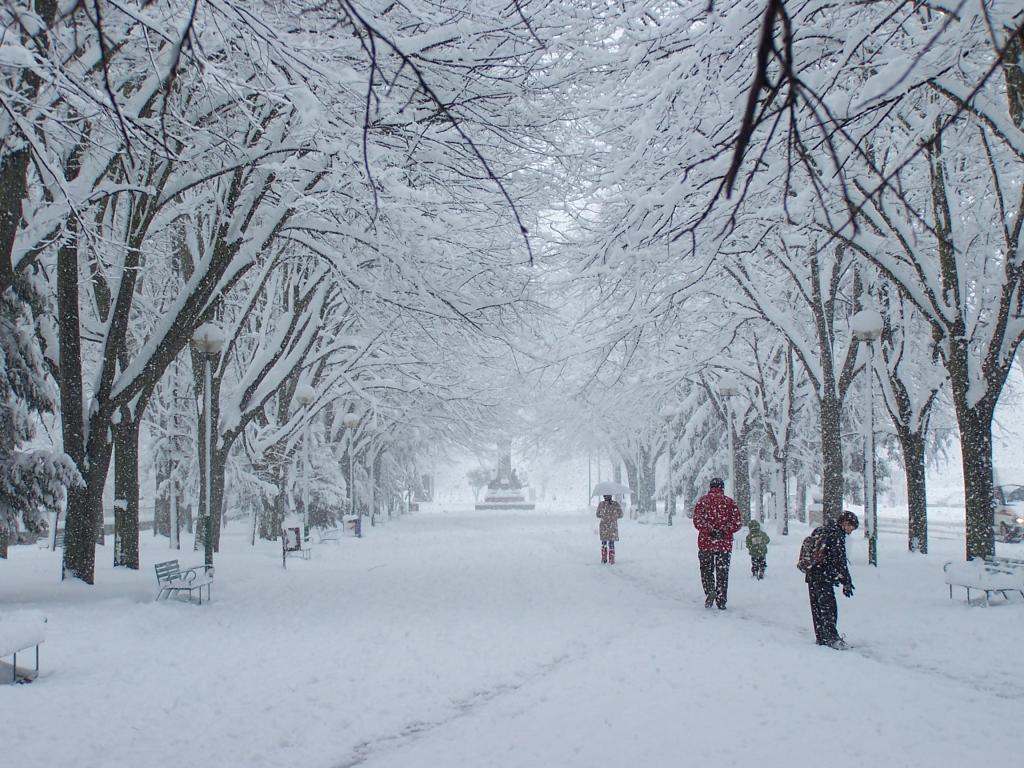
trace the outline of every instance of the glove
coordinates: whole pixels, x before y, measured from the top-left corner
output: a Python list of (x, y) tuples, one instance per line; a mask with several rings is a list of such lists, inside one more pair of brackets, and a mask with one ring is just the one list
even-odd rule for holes
[(713, 530), (709, 532), (709, 538), (714, 541), (718, 541), (725, 537), (724, 536), (723, 532), (719, 530)]
[(842, 592), (844, 596), (848, 598), (853, 596), (854, 591), (854, 587), (852, 583), (848, 583), (843, 586)]

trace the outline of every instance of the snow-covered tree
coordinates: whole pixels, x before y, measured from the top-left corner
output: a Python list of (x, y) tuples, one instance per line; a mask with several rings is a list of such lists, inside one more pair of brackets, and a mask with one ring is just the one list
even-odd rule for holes
[(48, 512), (60, 512), (66, 488), (82, 481), (71, 461), (59, 451), (31, 445), (42, 416), (54, 413), (56, 406), (56, 393), (48, 377), (43, 353), (44, 343), (39, 318), (48, 312), (45, 283), (33, 269), (18, 274), (0, 295), (0, 537), (6, 538), (20, 529), (38, 533), (45, 530)]

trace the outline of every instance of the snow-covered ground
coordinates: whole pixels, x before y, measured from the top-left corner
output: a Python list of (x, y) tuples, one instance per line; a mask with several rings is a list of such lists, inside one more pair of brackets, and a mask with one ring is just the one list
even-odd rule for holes
[[(797, 525), (787, 539), (773, 534), (766, 581), (751, 581), (746, 552), (735, 553), (728, 611), (703, 609), (692, 527), (685, 518), (672, 527), (624, 522), (616, 566), (601, 566), (592, 512), (480, 513), (436, 509), (367, 529), (365, 537), (314, 547), (312, 559), (281, 566), (279, 549), (265, 542), (252, 549), (239, 525), (227, 528), (211, 605), (155, 602), (154, 563), (170, 558), (165, 539), (143, 538), (142, 571), (112, 570), (108, 551), (100, 547), (96, 587), (58, 582), (58, 554), (19, 546), (0, 565), (0, 610), (42, 609), (49, 618), (40, 679), (28, 686), (0, 686), (0, 761), (6, 766), (276, 767), (573, 766), (828, 766), (1024, 765), (1021, 729), (1024, 600), (996, 601), (988, 609), (949, 599), (942, 577), (943, 561), (962, 558), (962, 540), (935, 538), (929, 556), (910, 556), (899, 534), (883, 534), (878, 570), (866, 566), (866, 548), (859, 532), (849, 539), (856, 596), (840, 602), (840, 629), (855, 648), (842, 653), (814, 646), (804, 584), (793, 564), (803, 531)], [(182, 563), (198, 563), (201, 554), (182, 550)], [(1000, 545), (1002, 553), (1023, 557), (1024, 549)]]

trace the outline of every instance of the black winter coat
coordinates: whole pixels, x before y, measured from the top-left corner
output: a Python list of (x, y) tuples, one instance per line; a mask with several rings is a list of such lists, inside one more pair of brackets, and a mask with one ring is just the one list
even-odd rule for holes
[(821, 560), (806, 573), (806, 581), (822, 582), (833, 585), (842, 584), (852, 586), (852, 580), (849, 572), (846, 549), (846, 532), (834, 521), (813, 530), (812, 535), (824, 537), (824, 548)]

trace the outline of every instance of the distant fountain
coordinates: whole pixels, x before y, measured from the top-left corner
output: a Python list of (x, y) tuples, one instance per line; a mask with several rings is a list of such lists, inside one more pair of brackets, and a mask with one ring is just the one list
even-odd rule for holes
[(476, 504), (476, 510), (530, 510), (535, 509), (535, 504), (528, 500), (528, 488), (521, 480), (512, 465), (511, 454), (511, 441), (505, 440), (498, 443), (498, 457), (496, 474), (485, 490), (483, 501)]

